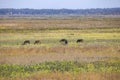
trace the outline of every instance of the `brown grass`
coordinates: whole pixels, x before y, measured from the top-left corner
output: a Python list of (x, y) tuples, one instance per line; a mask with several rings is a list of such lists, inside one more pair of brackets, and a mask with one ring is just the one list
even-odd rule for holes
[(99, 27), (120, 27), (119, 24), (120, 26), (120, 19), (118, 18), (83, 18), (79, 17), (74, 19), (71, 18), (70, 20), (68, 19), (47, 19), (43, 20), (39, 19), (28, 19), (30, 18), (26, 19), (28, 18), (24, 19), (18, 19), (20, 18), (16, 19), (11, 19), (13, 18), (7, 19), (0, 19), (0, 29), (49, 29), (64, 28), (69, 28), (67, 29), (74, 28), (84, 28)]
[(120, 58), (119, 45), (118, 47), (114, 46), (110, 46), (100, 45), (101, 44), (97, 45), (93, 44), (92, 45), (76, 46), (70, 46), (68, 45), (64, 46), (62, 45), (50, 47), (40, 46), (42, 47), (28, 47), (12, 48), (0, 48), (0, 63), (18, 64), (34, 64), (43, 62), (48, 61), (82, 61), (89, 62), (105, 60), (114, 59), (118, 59)]
[(101, 73), (91, 72), (85, 73), (73, 74), (69, 73), (65, 72), (67, 73), (48, 73), (36, 74), (32, 76), (25, 78), (17, 78), (14, 80), (119, 80), (120, 78), (119, 74), (120, 76), (120, 73), (115, 72), (117, 73), (114, 72), (110, 73)]

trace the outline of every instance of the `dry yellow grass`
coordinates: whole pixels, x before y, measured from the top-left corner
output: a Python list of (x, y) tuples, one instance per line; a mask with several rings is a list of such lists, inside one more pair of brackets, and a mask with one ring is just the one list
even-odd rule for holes
[(120, 75), (119, 77), (120, 73), (114, 73), (116, 72), (110, 73), (101, 73), (93, 72), (83, 73), (73, 74), (69, 73), (65, 72), (67, 73), (46, 73), (48, 74), (44, 73), (40, 74), (36, 74), (32, 76), (25, 78), (15, 78), (15, 80), (22, 80), (20, 79), (25, 80), (119, 80), (120, 79)]
[(98, 44), (94, 45), (93, 44), (91, 45), (86, 45), (70, 46), (68, 45), (64, 46), (62, 45), (50, 47), (40, 46), (42, 47), (29, 47), (13, 48), (0, 48), (0, 63), (5, 64), (5, 63), (10, 64), (35, 64), (47, 61), (72, 61), (89, 62), (105, 60), (116, 59), (120, 59), (120, 53), (119, 51), (120, 47), (118, 46), (119, 47), (113, 46), (107, 46)]
[(91, 18), (85, 18), (77, 17), (79, 18), (64, 19), (44, 19), (46, 20), (38, 19), (28, 19), (30, 18), (22, 19), (20, 18), (16, 19), (12, 18), (14, 19), (10, 18), (11, 19), (7, 18), (9, 19), (0, 19), (0, 29), (49, 29), (64, 28), (69, 28), (67, 29), (74, 28), (84, 28), (99, 27), (119, 27), (120, 23), (120, 21), (119, 17), (117, 18), (93, 18), (95, 17)]

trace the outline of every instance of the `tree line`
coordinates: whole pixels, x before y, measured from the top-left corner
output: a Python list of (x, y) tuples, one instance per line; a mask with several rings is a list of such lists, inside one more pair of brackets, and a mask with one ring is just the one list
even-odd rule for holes
[(120, 15), (120, 8), (103, 8), (89, 9), (26, 9), (28, 8), (24, 9), (19, 9), (5, 8), (1, 8), (0, 11), (0, 15)]

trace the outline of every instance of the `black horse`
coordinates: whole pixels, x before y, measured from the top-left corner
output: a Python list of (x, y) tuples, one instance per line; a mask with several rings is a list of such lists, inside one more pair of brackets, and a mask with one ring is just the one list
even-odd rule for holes
[(22, 45), (30, 44), (30, 41), (29, 40), (25, 40), (23, 44)]
[(83, 42), (83, 39), (78, 39), (76, 42), (78, 43)]
[(62, 39), (58, 42), (60, 42), (64, 44), (68, 44), (68, 41), (66, 39)]
[(36, 44), (41, 44), (41, 41), (39, 40), (37, 40), (33, 43)]

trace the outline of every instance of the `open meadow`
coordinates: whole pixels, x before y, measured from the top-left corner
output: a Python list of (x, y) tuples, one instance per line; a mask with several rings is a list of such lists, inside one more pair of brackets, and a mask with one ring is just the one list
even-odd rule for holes
[[(55, 80), (119, 80), (120, 78), (120, 23), (120, 18), (118, 17), (85, 17), (67, 17), (65, 18), (61, 17), (61, 18), (57, 17), (25, 18), (8, 18), (4, 17), (6, 18), (0, 18), (0, 80)], [(59, 42), (62, 39), (66, 39), (68, 42), (68, 44), (63, 44)], [(29, 40), (30, 44), (23, 45), (23, 44), (25, 40)], [(37, 44), (33, 44), (36, 40), (40, 40), (41, 43)], [(83, 41), (78, 43), (76, 42), (78, 39), (82, 39)]]

